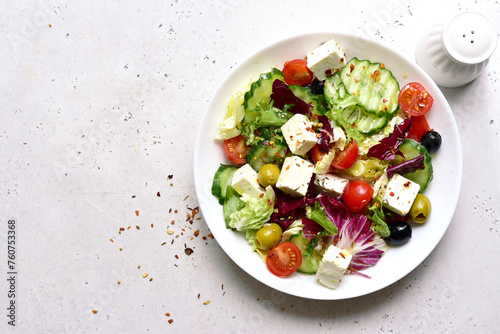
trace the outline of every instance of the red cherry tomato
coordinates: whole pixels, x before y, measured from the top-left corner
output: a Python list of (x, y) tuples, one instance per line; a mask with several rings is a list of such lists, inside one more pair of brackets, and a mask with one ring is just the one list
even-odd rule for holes
[(307, 61), (303, 59), (296, 59), (294, 60), (288, 61), (284, 64), (283, 73), (285, 78), (285, 82), (289, 85), (298, 85), (303, 86), (311, 83), (313, 78), (313, 74), (307, 66)]
[(432, 106), (433, 102), (433, 98), (420, 83), (415, 82), (411, 82), (402, 88), (399, 94), (399, 104), (403, 110), (412, 116), (419, 116), (423, 115), (429, 111)]
[(266, 258), (266, 264), (269, 270), (275, 275), (281, 277), (285, 277), (290, 275), (297, 270), (300, 266), (302, 262), (302, 256), (301, 252), (298, 247), (294, 244), (290, 242), (284, 242), (271, 249)]
[(425, 115), (421, 115), (423, 116), (414, 116), (412, 122), (411, 128), (407, 136), (407, 138), (413, 139), (417, 141), (418, 142), (420, 142), (422, 135), (427, 132), (431, 130), (425, 117)]
[(343, 200), (344, 202), (351, 212), (356, 213), (362, 211), (370, 202), (372, 196), (374, 192), (373, 188), (366, 182), (362, 180), (355, 180), (349, 182), (346, 187), (343, 194)]
[(333, 168), (340, 169), (346, 169), (350, 167), (357, 161), (359, 154), (359, 148), (358, 144), (355, 140), (351, 140), (344, 149), (340, 152), (336, 154), (331, 164)]
[(226, 155), (233, 163), (240, 164), (245, 164), (246, 162), (245, 157), (249, 149), (245, 142), (245, 138), (241, 135), (224, 141), (223, 147)]
[(311, 150), (311, 156), (315, 164), (319, 161), (322, 160), (323, 156), (327, 154), (326, 152), (322, 152), (319, 147), (319, 145), (315, 145)]

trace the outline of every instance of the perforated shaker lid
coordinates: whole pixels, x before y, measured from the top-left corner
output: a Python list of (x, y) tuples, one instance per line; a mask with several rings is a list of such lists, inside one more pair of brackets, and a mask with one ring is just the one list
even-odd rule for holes
[(495, 28), (491, 21), (486, 16), (479, 12), (467, 11), (456, 15), (446, 26), (443, 32), (443, 40), (445, 48), (450, 55), (458, 61), (467, 64), (477, 64), (486, 60), (491, 56), (495, 49), (497, 44), (497, 33)]

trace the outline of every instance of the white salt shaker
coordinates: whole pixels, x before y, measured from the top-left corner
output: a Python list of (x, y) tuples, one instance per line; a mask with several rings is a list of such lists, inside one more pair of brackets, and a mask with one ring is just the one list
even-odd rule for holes
[(471, 11), (466, 11), (458, 14), (445, 25), (436, 25), (423, 35), (416, 47), (416, 61), (440, 87), (459, 87), (472, 81), (481, 73), (488, 63), (491, 56), (496, 48), (498, 38), (496, 30), (492, 22), (482, 13)]

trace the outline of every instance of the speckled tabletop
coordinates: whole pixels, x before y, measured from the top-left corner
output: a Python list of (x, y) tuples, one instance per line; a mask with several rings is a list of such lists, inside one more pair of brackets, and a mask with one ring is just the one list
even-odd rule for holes
[[(271, 289), (248, 275), (230, 260), (211, 236), (198, 205), (193, 179), (193, 149), (199, 120), (220, 82), (250, 54), (268, 44), (299, 33), (319, 31), (355, 32), (384, 43), (413, 59), (416, 41), (428, 25), (444, 21), (462, 10), (479, 10), (489, 15), (500, 32), (500, 5), (492, 1), (419, 1), (408, 5), (395, 1), (258, 1), (218, 0), (210, 2), (178, 1), (89, 1), (42, 0), (36, 1), (5, 1), (0, 4), (0, 153), (0, 265), (2, 277), (0, 287), (1, 333), (254, 333), (258, 332), (419, 333), (492, 333), (500, 329), (499, 292), (498, 288), (500, 237), (499, 124), (500, 48), (477, 80), (459, 89), (442, 89), (454, 112), (463, 144), (464, 172), (460, 201), (447, 233), (429, 257), (407, 276), (383, 290), (359, 298), (337, 301), (317, 301), (294, 297)], [(15, 253), (7, 248), (9, 230), (15, 230)]]

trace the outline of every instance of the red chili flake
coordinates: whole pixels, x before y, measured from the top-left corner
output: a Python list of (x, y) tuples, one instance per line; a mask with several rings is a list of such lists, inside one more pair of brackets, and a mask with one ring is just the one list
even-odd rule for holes
[(342, 252), (338, 254), (343, 258), (344, 260), (345, 258), (345, 257), (343, 253)]
[(333, 74), (331, 69), (327, 69), (326, 71), (325, 69), (325, 75), (327, 76), (331, 76)]
[(153, 222), (151, 225), (151, 228), (155, 227), (154, 226)]
[(120, 227), (119, 231), (123, 231), (126, 230), (122, 227)]
[(350, 64), (350, 73), (352, 73), (352, 71), (353, 71), (355, 67), (354, 64)]
[(137, 209), (135, 212), (136, 216), (139, 216), (139, 211)]
[(196, 220), (201, 220), (202, 218), (201, 217), (197, 217)]
[(136, 229), (139, 230), (140, 230), (140, 228), (137, 224), (136, 226)]
[(199, 230), (198, 228), (195, 232), (194, 230), (194, 236), (197, 237), (199, 236)]
[(206, 236), (211, 237), (209, 238), (214, 239), (214, 237), (212, 233), (211, 233)]
[(179, 259), (178, 255), (173, 256), (177, 259)]
[(174, 323), (173, 322), (173, 319), (169, 319), (168, 322), (170, 324)]
[(390, 192), (390, 196), (394, 196), (395, 195), (394, 192)]
[(165, 316), (168, 316), (169, 318), (170, 314), (168, 311), (166, 314), (165, 312)]
[(260, 198), (264, 197), (264, 193), (262, 193), (259, 195), (259, 199)]
[(383, 101), (383, 103), (386, 103), (388, 100), (384, 98)]
[(127, 229), (128, 230), (132, 227), (130, 226), (128, 226)]
[(374, 79), (375, 79), (381, 75), (381, 72), (377, 70), (375, 70), (373, 74), (370, 76)]
[(157, 192), (157, 197), (160, 197), (161, 196), (160, 192)]
[(173, 178), (173, 175), (168, 175), (168, 178), (169, 180)]
[(174, 210), (174, 213), (178, 213), (178, 210)]
[(188, 221), (191, 217), (191, 216), (188, 212), (186, 216), (187, 218)]
[(225, 285), (221, 284), (221, 289), (224, 290), (224, 286)]
[(172, 212), (172, 208), (170, 208), (169, 211), (170, 214)]
[(114, 242), (114, 240), (112, 239), (109, 240), (112, 242)]
[(380, 66), (382, 69), (385, 69), (385, 64), (383, 63), (381, 63)]
[(189, 248), (185, 248), (185, 250), (184, 250), (186, 254), (186, 255), (190, 255), (194, 252), (193, 249)]
[(205, 240), (207, 239), (207, 236), (203, 236), (202, 239)]

